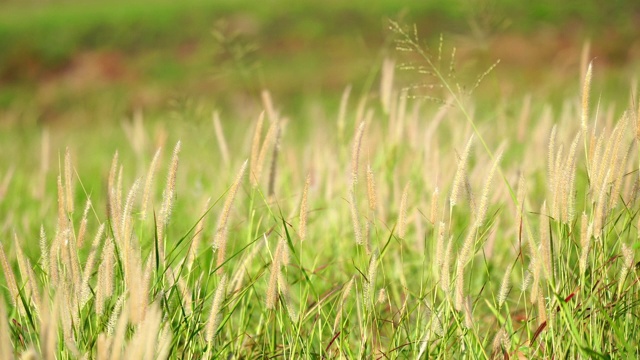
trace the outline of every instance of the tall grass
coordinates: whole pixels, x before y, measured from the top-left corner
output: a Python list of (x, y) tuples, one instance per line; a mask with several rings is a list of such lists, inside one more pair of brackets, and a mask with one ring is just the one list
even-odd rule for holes
[[(451, 74), (453, 61), (446, 65), (441, 44), (434, 54), (411, 32), (394, 25), (401, 47), (419, 58), (418, 72), (434, 76), (441, 85), (440, 103), (414, 99), (394, 86), (394, 61), (384, 61), (380, 93), (367, 94), (352, 107), (348, 87), (336, 117), (309, 125), (313, 135), (300, 140), (290, 135), (296, 124), (281, 116), (268, 93), (263, 93), (265, 112), (256, 115), (255, 129), (235, 136), (226, 134), (215, 114), (213, 128), (225, 158), (208, 162), (186, 138), (176, 144), (168, 164), (165, 184), (156, 182), (162, 154), (147, 143), (137, 146), (152, 159), (148, 170), (135, 180), (121, 161), (131, 155), (122, 150), (114, 156), (103, 194), (82, 191), (83, 169), (74, 167), (74, 151), (66, 150), (55, 193), (42, 195), (58, 205), (56, 214), (29, 220), (43, 224), (41, 234), (16, 234), (14, 244), (0, 244), (5, 300), (0, 303), (0, 354), (5, 358), (202, 358), (254, 357), (317, 358), (637, 358), (638, 346), (640, 290), (636, 259), (639, 240), (638, 165), (635, 131), (640, 111), (632, 105), (617, 119), (595, 112), (589, 98), (593, 68), (586, 70), (582, 94), (566, 101), (563, 115), (554, 119), (549, 111), (532, 116), (531, 99), (523, 99), (521, 117), (476, 118), (471, 97)], [(178, 176), (180, 172), (211, 174), (203, 191), (194, 191), (192, 181)], [(522, 123), (527, 123), (526, 141), (516, 142)], [(40, 242), (39, 253), (28, 245), (37, 237)], [(361, 169), (366, 166), (366, 182), (359, 181)], [(92, 205), (107, 200), (107, 211)]]

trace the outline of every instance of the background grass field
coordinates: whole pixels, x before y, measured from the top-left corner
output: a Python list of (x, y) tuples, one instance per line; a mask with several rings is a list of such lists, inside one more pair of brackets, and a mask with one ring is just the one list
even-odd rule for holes
[(237, 358), (260, 357), (313, 358), (638, 358), (638, 208), (638, 126), (640, 115), (636, 78), (640, 47), (635, 28), (640, 12), (636, 2), (516, 2), (326, 2), (309, 4), (284, 0), (252, 4), (229, 1), (94, 1), (0, 2), (0, 227), (3, 300), (0, 304), (0, 358)]

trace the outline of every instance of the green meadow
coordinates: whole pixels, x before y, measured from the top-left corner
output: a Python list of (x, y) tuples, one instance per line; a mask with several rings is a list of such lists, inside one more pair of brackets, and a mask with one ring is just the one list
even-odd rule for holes
[(515, 1), (339, 2), (304, 3), (285, 0), (255, 3), (228, 1), (101, 0), (0, 1), (0, 359), (235, 359), (258, 358), (317, 359), (465, 359), (638, 358), (640, 319), (639, 251), (640, 247), (640, 101), (637, 72), (640, 52), (635, 26), (640, 7), (632, 1), (521, 4)]

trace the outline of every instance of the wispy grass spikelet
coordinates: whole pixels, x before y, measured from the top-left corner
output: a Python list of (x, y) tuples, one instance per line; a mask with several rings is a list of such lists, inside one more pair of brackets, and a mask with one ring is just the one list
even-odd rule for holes
[(439, 275), (440, 283), (440, 287), (447, 297), (451, 291), (450, 282), (450, 274), (451, 264), (453, 249), (453, 240), (451, 237), (447, 243), (446, 250), (443, 257), (442, 264)]
[(587, 214), (584, 211), (581, 218), (581, 234), (580, 238), (581, 250), (579, 262), (580, 275), (584, 276), (586, 270), (588, 258), (590, 250), (591, 244), (592, 223), (589, 222)]
[(269, 151), (276, 141), (278, 130), (279, 132), (279, 126), (278, 122), (272, 122), (268, 130), (259, 153), (253, 177), (255, 177), (255, 187), (260, 182), (262, 175), (264, 165)]
[(164, 254), (164, 248), (165, 244), (164, 233), (167, 224), (168, 224), (172, 209), (175, 193), (176, 180), (179, 160), (179, 155), (181, 148), (181, 142), (178, 141), (175, 146), (169, 168), (166, 186), (163, 195), (163, 199), (157, 223), (157, 240), (158, 244), (159, 260), (161, 264), (164, 264), (165, 257)]
[(114, 243), (112, 239), (108, 237), (103, 246), (103, 250), (101, 256), (101, 261), (98, 270), (98, 279), (95, 298), (95, 306), (96, 314), (99, 316), (103, 315), (105, 302), (107, 298), (113, 294), (114, 282), (114, 270), (113, 268), (115, 259), (114, 256), (115, 251), (114, 247)]
[(372, 253), (369, 263), (369, 267), (366, 282), (364, 286), (364, 301), (365, 307), (368, 311), (373, 304), (375, 291), (375, 285), (378, 263), (378, 250)]
[(250, 181), (252, 186), (255, 187), (258, 185), (257, 177), (258, 173), (258, 163), (260, 151), (260, 142), (262, 130), (264, 119), (264, 110), (258, 118), (255, 129), (251, 147), (250, 162)]
[(222, 274), (223, 270), (222, 265), (225, 261), (228, 232), (227, 234), (228, 221), (230, 214), (232, 205), (245, 172), (247, 165), (247, 160), (242, 165), (232, 185), (229, 190), (221, 213), (219, 219), (213, 243), (213, 247), (217, 252), (217, 261), (218, 273)]
[(226, 140), (220, 119), (219, 112), (214, 110), (212, 117), (213, 124), (217, 142), (224, 164), (227, 165), (229, 164), (230, 160), (229, 152)]
[(362, 231), (362, 227), (360, 221), (360, 216), (357, 205), (357, 202), (354, 189), (349, 190), (350, 204), (350, 210), (354, 231), (354, 235), (357, 245), (362, 245), (364, 244)]
[(269, 172), (268, 195), (271, 199), (275, 194), (275, 187), (277, 171), (277, 166), (280, 149), (280, 143), (281, 139), (282, 129), (279, 123), (277, 123), (277, 127), (274, 144), (273, 146), (270, 167)]
[(92, 243), (91, 250), (87, 259), (85, 265), (82, 276), (81, 288), (80, 301), (80, 305), (82, 308), (90, 298), (91, 293), (89, 285), (89, 282), (92, 276), (95, 260), (105, 228), (105, 224), (101, 224), (98, 230)]
[(587, 70), (585, 74), (583, 86), (582, 90), (581, 125), (582, 133), (586, 139), (588, 129), (589, 113), (589, 96), (591, 83), (592, 73), (592, 63), (589, 63)]
[(510, 281), (511, 273), (513, 268), (513, 264), (510, 264), (505, 271), (505, 272), (502, 279), (500, 288), (499, 290), (497, 300), (498, 298), (498, 308), (502, 308), (502, 307), (506, 300), (509, 292), (510, 290)]
[(352, 159), (351, 163), (352, 173), (352, 186), (358, 182), (359, 159), (362, 141), (363, 136), (365, 127), (365, 123), (364, 121), (360, 123), (354, 137), (352, 152)]
[(439, 218), (439, 198), (438, 200), (439, 193), (439, 189), (436, 187), (432, 194), (431, 199), (430, 213), (429, 220), (434, 227)]
[(623, 262), (621, 268), (619, 276), (618, 287), (618, 294), (621, 294), (624, 288), (625, 281), (627, 276), (629, 272), (634, 266), (634, 250), (625, 243), (623, 242), (621, 245), (622, 258)]
[(88, 213), (92, 205), (91, 200), (87, 199), (85, 207), (83, 213), (79, 229), (76, 238), (77, 247), (80, 248), (83, 246), (85, 236), (88, 222)]
[(339, 300), (336, 318), (334, 322), (333, 331), (335, 333), (342, 319), (342, 316), (344, 305), (352, 290), (355, 281), (355, 277), (351, 277), (351, 279), (343, 286), (342, 293), (340, 300)]
[(72, 213), (74, 210), (73, 193), (72, 182), (72, 178), (71, 171), (72, 173), (71, 157), (69, 148), (67, 147), (65, 151), (64, 169), (65, 181), (65, 187), (66, 209), (67, 213)]
[(215, 337), (218, 327), (222, 302), (224, 301), (226, 288), (227, 278), (225, 273), (221, 278), (216, 289), (213, 299), (212, 304), (207, 323), (205, 333), (206, 341), (209, 347), (213, 346), (213, 341)]
[(161, 148), (158, 148), (153, 157), (148, 169), (145, 179), (145, 184), (141, 203), (140, 218), (145, 221), (147, 215), (147, 211), (149, 204), (152, 188), (154, 178), (157, 167), (158, 162), (161, 152)]
[(463, 152), (458, 160), (458, 164), (453, 183), (451, 192), (450, 201), (450, 207), (453, 208), (456, 204), (458, 200), (459, 195), (461, 186), (463, 186), (463, 182), (466, 175), (467, 158), (468, 158), (473, 140), (473, 134), (468, 141)]
[(540, 212), (540, 247), (541, 263), (544, 270), (544, 273), (547, 279), (552, 279), (553, 274), (552, 261), (553, 261), (551, 251), (551, 240), (549, 226), (549, 218), (547, 214), (546, 202), (543, 202)]
[(367, 164), (367, 189), (368, 201), (370, 210), (374, 211), (376, 210), (377, 202), (376, 189), (374, 175), (370, 164)]
[(501, 160), (502, 155), (502, 151), (499, 151), (495, 156), (494, 162), (490, 170), (484, 186), (483, 191), (476, 215), (476, 223), (475, 227), (478, 228), (482, 226), (485, 220), (488, 206), (489, 196), (492, 189), (492, 180)]
[(0, 301), (0, 357), (4, 359), (13, 359), (14, 349), (10, 341), (11, 337), (9, 330), (8, 322), (8, 318), (4, 301)]
[(275, 309), (276, 304), (278, 296), (278, 281), (282, 258), (281, 254), (284, 250), (287, 245), (282, 238), (278, 243), (276, 250), (273, 256), (268, 285), (266, 299), (266, 309), (271, 310)]

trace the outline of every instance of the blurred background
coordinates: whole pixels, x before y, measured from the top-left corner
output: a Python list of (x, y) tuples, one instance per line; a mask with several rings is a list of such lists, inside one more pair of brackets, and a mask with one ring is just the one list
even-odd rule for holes
[[(123, 120), (142, 110), (149, 117), (177, 114), (184, 118), (201, 104), (224, 111), (256, 113), (250, 104), (258, 104), (261, 89), (270, 89), (276, 104), (290, 114), (298, 114), (310, 107), (336, 108), (344, 87), (351, 84), (357, 96), (377, 89), (379, 72), (383, 59), (403, 57), (395, 50), (394, 35), (389, 29), (389, 19), (411, 26), (415, 24), (426, 45), (435, 49), (442, 34), (446, 54), (450, 55), (455, 47), (458, 76), (474, 79), (499, 59), (500, 63), (475, 97), (481, 100), (531, 95), (538, 101), (555, 102), (579, 91), (581, 52), (586, 50), (595, 63), (594, 83), (604, 96), (629, 98), (630, 79), (636, 78), (640, 54), (640, 0), (580, 1), (539, 0), (535, 1), (495, 0), (409, 1), (326, 0), (322, 1), (146, 0), (2, 0), (0, 4), (0, 126), (6, 129), (41, 124), (54, 128)], [(404, 79), (410, 81), (416, 74), (410, 74)]]

